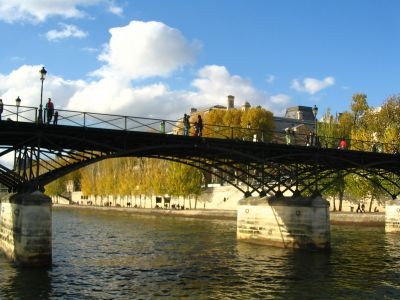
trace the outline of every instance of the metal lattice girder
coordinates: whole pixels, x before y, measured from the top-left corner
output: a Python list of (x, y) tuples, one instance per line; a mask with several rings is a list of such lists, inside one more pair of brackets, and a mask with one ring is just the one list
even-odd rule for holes
[(0, 168), (0, 182), (12, 189), (21, 189), (25, 187), (39, 188), (52, 181), (81, 167), (107, 158), (120, 157), (151, 157), (176, 161), (188, 164), (222, 178), (245, 193), (276, 193), (276, 191), (308, 194), (318, 191), (323, 191), (338, 178), (338, 174), (344, 175), (353, 173), (372, 180), (376, 177), (383, 181), (382, 188), (393, 197), (399, 194), (400, 188), (399, 178), (400, 162), (399, 156), (389, 154), (319, 148), (271, 143), (246, 141), (234, 139), (205, 138), (163, 134), (151, 132), (143, 132), (58, 125), (59, 126), (46, 126), (42, 124), (15, 122), (0, 122), (0, 138), (2, 150), (0, 156), (15, 152), (16, 163), (13, 171), (6, 168)]

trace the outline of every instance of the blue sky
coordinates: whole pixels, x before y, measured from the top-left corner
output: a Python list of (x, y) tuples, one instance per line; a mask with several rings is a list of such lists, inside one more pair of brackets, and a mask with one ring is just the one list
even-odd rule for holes
[(0, 96), (6, 104), (14, 104), (17, 96), (23, 99), (22, 105), (38, 106), (40, 99), (39, 69), (44, 65), (49, 72), (44, 83), (44, 98), (52, 97), (57, 108), (173, 119), (178, 118), (193, 107), (205, 107), (217, 104), (225, 104), (227, 95), (234, 94), (237, 107), (248, 101), (253, 105), (261, 105), (281, 117), (287, 107), (297, 105), (311, 106), (316, 104), (322, 113), (330, 108), (333, 113), (349, 109), (352, 94), (360, 92), (365, 93), (371, 106), (380, 106), (388, 96), (400, 93), (400, 17), (400, 0), (337, 0), (333, 1), (309, 0), (253, 0), (249, 1), (229, 0), (148, 0), (142, 1), (114, 0), (0, 0), (0, 35), (2, 39), (0, 54)]

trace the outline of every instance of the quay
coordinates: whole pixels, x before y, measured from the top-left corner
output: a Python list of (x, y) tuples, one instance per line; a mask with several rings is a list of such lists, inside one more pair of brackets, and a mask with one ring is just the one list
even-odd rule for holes
[[(126, 215), (132, 215), (136, 214), (141, 215), (178, 217), (197, 218), (215, 220), (226, 220), (237, 221), (237, 210), (211, 209), (189, 209), (185, 210), (171, 209), (141, 208), (110, 207), (79, 205), (55, 204), (53, 202), (53, 209), (71, 209), (94, 210), (100, 213), (107, 214), (111, 212)], [(383, 212), (368, 213), (342, 212), (334, 212), (330, 211), (330, 225), (351, 225), (374, 226), (385, 226), (385, 213)]]

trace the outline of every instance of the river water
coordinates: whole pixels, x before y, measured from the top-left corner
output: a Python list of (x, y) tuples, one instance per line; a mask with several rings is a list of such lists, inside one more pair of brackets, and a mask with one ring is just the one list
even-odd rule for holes
[(219, 221), (173, 217), (126, 215), (116, 213), (77, 209), (53, 209), (53, 267), (48, 269), (30, 269), (16, 268), (0, 254), (0, 299), (237, 299), (400, 299), (400, 235), (386, 234), (383, 227), (372, 227), (332, 226), (332, 251), (328, 253), (310, 252), (253, 245), (236, 241), (236, 223), (232, 221)]

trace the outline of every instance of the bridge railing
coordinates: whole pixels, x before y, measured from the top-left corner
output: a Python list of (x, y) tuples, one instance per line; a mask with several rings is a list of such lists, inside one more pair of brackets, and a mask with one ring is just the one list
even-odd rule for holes
[(6, 121), (32, 122), (37, 122), (37, 113), (38, 109), (35, 107), (24, 106), (8, 105), (4, 104), (3, 107), (3, 112), (1, 116), (1, 120)]
[[(58, 116), (57, 125), (63, 125), (83, 127), (145, 132), (182, 135), (184, 131), (182, 120), (172, 120), (110, 114), (86, 112), (58, 109)], [(203, 124), (202, 135), (204, 137), (228, 139), (236, 139), (246, 141), (275, 143), (326, 148), (340, 149), (340, 137), (334, 137), (320, 136), (317, 138), (310, 136), (309, 132), (290, 132), (265, 130), (248, 127), (244, 128), (240, 127), (211, 124)], [(25, 122), (32, 122), (38, 124), (38, 107), (8, 105), (4, 105), (2, 120)], [(347, 139), (345, 149), (372, 152), (398, 153), (399, 145), (395, 143), (381, 143), (371, 140), (351, 140)], [(191, 122), (188, 136), (196, 136), (195, 124)], [(47, 111), (43, 108), (43, 121), (47, 120)], [(55, 125), (53, 117), (50, 125)]]

